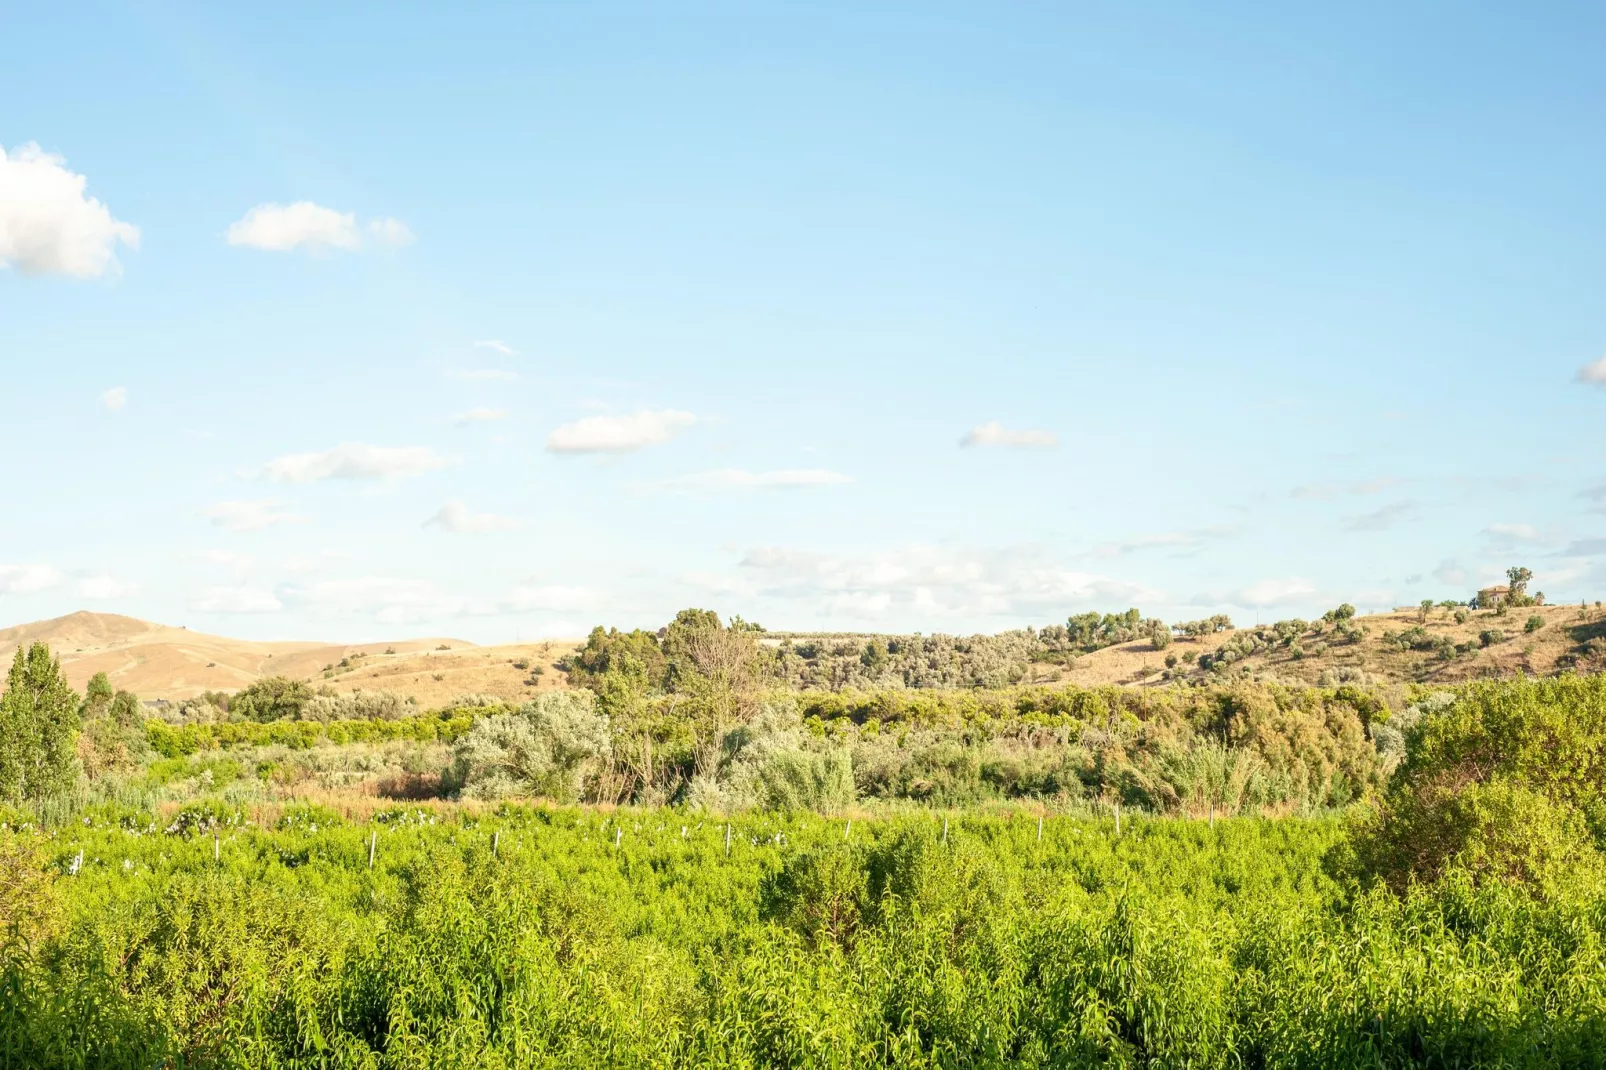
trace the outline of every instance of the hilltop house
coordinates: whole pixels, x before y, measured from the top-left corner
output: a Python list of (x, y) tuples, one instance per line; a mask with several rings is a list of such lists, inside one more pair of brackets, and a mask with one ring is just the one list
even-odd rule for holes
[(1510, 588), (1504, 585), (1497, 585), (1478, 590), (1476, 598), (1476, 607), (1485, 609), (1498, 607), (1509, 596)]

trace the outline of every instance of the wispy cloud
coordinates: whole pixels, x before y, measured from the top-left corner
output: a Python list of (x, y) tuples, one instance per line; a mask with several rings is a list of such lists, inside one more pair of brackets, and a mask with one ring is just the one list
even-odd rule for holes
[(272, 482), (298, 484), (329, 480), (366, 481), (392, 481), (419, 475), (445, 467), (446, 462), (431, 449), (424, 447), (384, 447), (358, 443), (343, 443), (329, 450), (287, 455), (270, 461), (262, 468), (262, 474)]
[(491, 513), (473, 513), (460, 501), (452, 501), (445, 505), (423, 523), (424, 528), (434, 527), (451, 533), (482, 534), (514, 530), (519, 527), (518, 522), (510, 518)]
[(303, 249), (313, 252), (332, 250), (355, 251), (363, 248), (366, 238), (381, 246), (398, 247), (415, 241), (411, 231), (397, 219), (377, 218), (360, 228), (354, 213), (343, 213), (305, 200), (287, 205), (267, 203), (253, 207), (241, 219), (230, 225), (226, 233), (228, 245), (281, 252)]
[(506, 356), (517, 356), (517, 351), (502, 340), (496, 339), (477, 340), (473, 343), (474, 347), (493, 351)]
[(960, 440), (960, 445), (967, 448), (978, 447), (1048, 448), (1058, 445), (1058, 436), (1050, 431), (1025, 429), (1008, 429), (995, 420), (972, 427)]
[(0, 565), (0, 595), (30, 594), (49, 589), (59, 584), (63, 577), (59, 570), (50, 565), (34, 563), (35, 564)]
[(1574, 540), (1561, 552), (1561, 556), (1576, 557), (1587, 557), (1601, 555), (1606, 555), (1606, 538), (1596, 538)]
[(200, 512), (216, 526), (232, 531), (242, 532), (262, 530), (278, 524), (300, 522), (303, 518), (286, 511), (286, 503), (273, 499), (226, 500), (207, 507)]
[(1606, 355), (1581, 367), (1576, 374), (1577, 382), (1601, 386), (1606, 386)]
[(118, 580), (108, 575), (94, 575), (80, 578), (76, 584), (76, 592), (79, 597), (94, 600), (109, 600), (128, 596), (137, 592), (136, 586)]
[(506, 410), (494, 408), (475, 408), (455, 415), (452, 421), (455, 426), (466, 426), (474, 424), (504, 420), (508, 414)]
[(52, 274), (91, 279), (119, 269), (116, 253), (119, 244), (135, 250), (139, 245), (139, 228), (116, 219), (101, 201), (85, 195), (87, 177), (68, 170), (62, 157), (44, 152), (36, 143), (25, 143), (8, 152), (0, 145), (0, 268), (11, 266), (28, 275)]
[(629, 415), (588, 417), (559, 427), (549, 435), (546, 446), (548, 451), (558, 453), (620, 453), (666, 442), (686, 428), (696, 423), (696, 417), (692, 413), (676, 410), (643, 410)]
[(1346, 518), (1343, 524), (1344, 529), (1353, 532), (1390, 530), (1396, 523), (1413, 515), (1416, 509), (1413, 502), (1395, 502), (1387, 504), (1369, 512)]
[(1535, 542), (1541, 540), (1542, 535), (1534, 526), (1524, 523), (1496, 523), (1484, 528), (1482, 534), (1495, 541), (1506, 543), (1518, 543)]
[(852, 477), (827, 469), (789, 469), (755, 472), (742, 469), (729, 468), (682, 476), (665, 481), (663, 485), (673, 489), (718, 491), (723, 490), (792, 489), (846, 484), (853, 482)]
[(1202, 594), (1193, 599), (1194, 604), (1203, 606), (1230, 605), (1258, 609), (1311, 603), (1317, 594), (1315, 586), (1305, 579), (1297, 577), (1263, 579), (1234, 591)]
[(245, 586), (214, 586), (206, 589), (190, 603), (192, 609), (198, 612), (233, 614), (271, 613), (283, 609), (283, 604), (273, 592), (264, 588)]
[(1384, 476), (1367, 480), (1345, 483), (1317, 483), (1301, 485), (1290, 490), (1290, 498), (1324, 500), (1344, 496), (1368, 496), (1397, 485), (1404, 481), (1396, 477)]
[(1197, 547), (1209, 540), (1227, 538), (1238, 529), (1219, 525), (1218, 527), (1140, 535), (1127, 539), (1096, 544), (1090, 552), (1096, 557), (1114, 557), (1154, 549), (1187, 549)]
[(510, 370), (498, 369), (448, 369), (445, 374), (449, 378), (470, 381), (495, 381), (514, 382), (520, 379), (519, 373)]
[(115, 412), (123, 409), (127, 401), (127, 392), (126, 388), (119, 386), (108, 389), (101, 394), (102, 403), (107, 410)]

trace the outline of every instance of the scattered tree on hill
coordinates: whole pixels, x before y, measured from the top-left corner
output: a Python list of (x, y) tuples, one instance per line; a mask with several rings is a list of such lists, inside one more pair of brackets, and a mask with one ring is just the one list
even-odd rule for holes
[(266, 721), (299, 719), (306, 704), (315, 696), (313, 690), (305, 683), (282, 676), (273, 676), (256, 681), (232, 696), (229, 706), (230, 714), (249, 720)]
[(0, 797), (13, 803), (41, 801), (70, 787), (77, 776), (76, 739), (80, 727), (79, 702), (46, 644), (34, 643), (25, 651), (19, 646), (10, 670), (4, 695), (0, 697)]

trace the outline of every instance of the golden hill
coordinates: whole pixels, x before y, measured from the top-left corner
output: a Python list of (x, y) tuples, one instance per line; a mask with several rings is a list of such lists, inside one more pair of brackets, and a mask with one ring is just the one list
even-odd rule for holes
[[(1473, 611), (1464, 623), (1457, 623), (1449, 610), (1435, 608), (1424, 619), (1416, 608), (1357, 617), (1354, 622), (1363, 633), (1358, 642), (1347, 642), (1332, 635), (1302, 638), (1300, 658), (1283, 646), (1250, 654), (1233, 664), (1256, 674), (1287, 682), (1323, 683), (1365, 674), (1364, 679), (1381, 684), (1448, 683), (1521, 674), (1547, 676), (1571, 667), (1581, 672), (1606, 670), (1606, 612), (1593, 606), (1558, 605), (1511, 609), (1503, 616), (1492, 610)], [(1079, 686), (1164, 684), (1167, 654), (1177, 657), (1173, 672), (1188, 670), (1184, 655), (1216, 651), (1254, 628), (1242, 628), (1195, 639), (1178, 638), (1166, 651), (1156, 651), (1147, 639), (1119, 645), (1081, 656), (1070, 669), (1037, 668), (1036, 677), (1046, 680), (1050, 675)], [(1473, 644), (1476, 649), (1445, 660), (1431, 650), (1403, 649), (1387, 637), (1403, 635), (1413, 628), (1422, 628), (1429, 639), (1444, 637), (1458, 644)], [(1499, 631), (1503, 636), (1485, 647), (1479, 640), (1482, 633)], [(1544, 622), (1535, 632), (1525, 632), (1527, 620), (1536, 615)]]
[(451, 638), (422, 638), (388, 643), (260, 642), (219, 637), (112, 614), (77, 612), (67, 616), (0, 630), (0, 656), (8, 666), (17, 646), (43, 641), (56, 653), (71, 684), (81, 691), (96, 672), (106, 672), (115, 688), (131, 691), (144, 700), (189, 698), (210, 690), (235, 691), (265, 676), (281, 675), (340, 690), (390, 690), (414, 697), (422, 706), (440, 706), (457, 695), (471, 692), (513, 698), (560, 685), (562, 675), (551, 668), (574, 644), (555, 642), (483, 647)]

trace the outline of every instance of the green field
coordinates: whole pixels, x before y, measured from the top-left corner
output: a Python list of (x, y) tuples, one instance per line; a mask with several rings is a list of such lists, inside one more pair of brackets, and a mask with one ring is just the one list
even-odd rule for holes
[(724, 822), (682, 811), (395, 807), (357, 824), (315, 807), (288, 808), (266, 827), (247, 826), (220, 804), (194, 804), (159, 827), (148, 814), (108, 810), (52, 832), (11, 831), (0, 844), (43, 862), (33, 886), (5, 893), (31, 937), (8, 945), (0, 1033), (6, 1066), (610, 1067), (627, 1066), (1587, 1066), (1606, 1058), (1606, 894), (1593, 887), (1542, 900), (1505, 885), (1450, 879), (1399, 897), (1380, 887), (1364, 893), (1325, 874), (1324, 860), (1345, 835), (1339, 819), (1123, 820), (1048, 818), (1041, 828), (1028, 812), (985, 817), (928, 813), (848, 822), (811, 815), (751, 815)]

